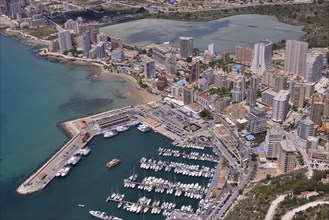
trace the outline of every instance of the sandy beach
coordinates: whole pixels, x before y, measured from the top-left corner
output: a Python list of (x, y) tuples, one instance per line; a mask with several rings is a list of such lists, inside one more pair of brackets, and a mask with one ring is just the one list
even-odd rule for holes
[(93, 80), (111, 79), (116, 78), (124, 81), (130, 85), (131, 90), (129, 93), (121, 94), (116, 94), (119, 96), (125, 97), (129, 96), (135, 98), (138, 104), (148, 103), (154, 101), (160, 101), (162, 96), (158, 95), (152, 94), (141, 88), (138, 83), (134, 77), (124, 73), (119, 73), (104, 69), (103, 64), (91, 61), (84, 61), (79, 58), (66, 58), (66, 56), (53, 53), (38, 53), (43, 57), (47, 57), (47, 59), (59, 60), (65, 63), (74, 63), (72, 64), (91, 66), (92, 68), (92, 75), (90, 75), (90, 79)]
[(136, 80), (133, 76), (128, 75), (124, 73), (118, 73), (103, 69), (99, 74), (99, 80), (101, 80), (107, 78), (111, 78), (115, 77), (120, 79), (123, 80), (130, 85), (131, 89), (129, 93), (121, 94), (124, 96), (130, 96), (136, 99), (137, 103), (139, 104), (148, 103), (154, 101), (160, 101), (162, 96), (158, 95), (152, 94), (141, 88)]

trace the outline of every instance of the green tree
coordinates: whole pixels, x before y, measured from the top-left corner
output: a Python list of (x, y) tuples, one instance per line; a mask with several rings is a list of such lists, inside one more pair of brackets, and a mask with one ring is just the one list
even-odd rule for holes
[(193, 54), (196, 55), (197, 55), (201, 52), (200, 51), (198, 48), (194, 48), (193, 50)]
[(233, 181), (237, 182), (238, 180), (238, 176), (239, 178), (238, 173), (234, 172), (233, 179)]
[(205, 110), (201, 111), (199, 115), (201, 115), (199, 116), (205, 120), (213, 120), (214, 119), (211, 113), (208, 109), (203, 109)]
[(187, 57), (186, 60), (189, 64), (190, 63), (192, 62), (192, 57)]
[(256, 161), (257, 159), (257, 155), (254, 153), (252, 153), (251, 156), (252, 161)]
[(227, 166), (227, 162), (226, 159), (223, 159), (222, 164), (223, 167), (226, 167)]
[(258, 90), (257, 93), (257, 98), (261, 98), (262, 92)]

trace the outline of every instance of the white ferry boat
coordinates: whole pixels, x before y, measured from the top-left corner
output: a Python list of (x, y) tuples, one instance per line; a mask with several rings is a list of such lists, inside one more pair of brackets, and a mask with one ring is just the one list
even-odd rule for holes
[(150, 130), (151, 128), (151, 127), (145, 124), (142, 124), (138, 126), (137, 129), (143, 132), (146, 132)]
[(119, 132), (122, 132), (128, 130), (129, 128), (129, 126), (119, 126), (115, 129)]
[(109, 217), (105, 212), (97, 211), (91, 211), (93, 210), (89, 211), (90, 214), (95, 217), (98, 218), (105, 220), (109, 219)]
[(79, 154), (85, 156), (89, 154), (91, 150), (91, 149), (87, 147), (83, 147), (85, 148), (80, 149)]
[(119, 133), (115, 130), (111, 130), (113, 131), (108, 131), (104, 133), (104, 138), (107, 138), (112, 137), (118, 134)]
[(131, 126), (135, 126), (139, 124), (140, 123), (136, 120), (135, 120), (131, 122), (130, 125)]
[(70, 164), (74, 165), (78, 163), (80, 161), (81, 157), (80, 155), (75, 155), (69, 159), (67, 163)]
[(67, 175), (71, 168), (71, 166), (65, 166), (65, 167), (60, 169), (56, 174), (55, 176), (58, 177), (63, 177)]
[(68, 174), (71, 169), (71, 166), (66, 166), (68, 167), (64, 167), (62, 173), (61, 171), (61, 176), (64, 177)]

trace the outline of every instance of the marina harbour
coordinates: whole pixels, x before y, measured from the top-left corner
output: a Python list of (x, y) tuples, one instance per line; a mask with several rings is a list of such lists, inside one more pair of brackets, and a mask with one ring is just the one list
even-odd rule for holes
[[(136, 181), (141, 182), (144, 178), (151, 177), (161, 178), (168, 181), (186, 184), (197, 184), (206, 188), (212, 178), (207, 178), (176, 174), (173, 169), (169, 172), (164, 170), (156, 172), (153, 170), (141, 169), (139, 161), (143, 156), (155, 160), (170, 161), (204, 166), (215, 168), (217, 163), (186, 158), (195, 157), (195, 153), (212, 155), (218, 159), (212, 150), (211, 145), (204, 144), (205, 138), (192, 139), (185, 144), (171, 145), (180, 139), (180, 129), (170, 132), (161, 126), (144, 133), (136, 129), (139, 125), (131, 127), (127, 130), (109, 138), (105, 138), (102, 132), (83, 143), (80, 131), (67, 120), (77, 116), (74, 110), (77, 105), (66, 104), (75, 93), (77, 88), (73, 87), (68, 92), (62, 87), (73, 82), (84, 91), (79, 91), (87, 101), (102, 97), (98, 93), (111, 94), (112, 90), (108, 91), (108, 83), (87, 81), (88, 72), (82, 72), (82, 67), (71, 65), (64, 65), (42, 59), (32, 56), (33, 48), (26, 46), (6, 37), (0, 37), (5, 43), (5, 52), (10, 53), (10, 48), (14, 48), (17, 53), (46, 68), (53, 69), (64, 68), (60, 72), (71, 77), (63, 83), (63, 74), (51, 71), (46, 74), (35, 69), (23, 71), (20, 69), (7, 71), (21, 74), (10, 74), (5, 78), (7, 83), (18, 92), (24, 88), (25, 93), (34, 94), (33, 98), (38, 99), (42, 98), (43, 107), (34, 106), (32, 111), (28, 109), (35, 100), (26, 99), (25, 94), (17, 94), (17, 104), (12, 100), (5, 99), (7, 116), (1, 123), (8, 129), (1, 131), (6, 138), (1, 140), (5, 147), (1, 161), (2, 167), (2, 182), (1, 192), (4, 196), (1, 218), (10, 219), (34, 219), (38, 216), (42, 219), (96, 219), (88, 212), (98, 210), (112, 216), (124, 219), (157, 219), (164, 219), (163, 213), (151, 214), (152, 208), (145, 214), (126, 211), (122, 206), (119, 210), (116, 202), (105, 202), (108, 196), (115, 192), (125, 194), (125, 201), (136, 203), (138, 199), (144, 196), (152, 200), (151, 205), (155, 199), (161, 201), (161, 206), (164, 202), (176, 204), (175, 209), (185, 209), (190, 205), (196, 212), (200, 200), (186, 196), (184, 191), (180, 196), (175, 196), (177, 190), (159, 193), (154, 189), (150, 192), (136, 188), (124, 188), (124, 182), (134, 170), (139, 176)], [(127, 99), (119, 100), (109, 106), (91, 106), (94, 102), (82, 106), (86, 111), (78, 115), (77, 121), (82, 120), (84, 116), (109, 109), (120, 109), (120, 106), (128, 106), (127, 109), (132, 109), (130, 105), (135, 103)], [(30, 117), (36, 125), (35, 129), (31, 129), (31, 124), (23, 124), (23, 129), (27, 132), (23, 139), (14, 138), (18, 122), (23, 117), (14, 117), (12, 109), (28, 112)], [(75, 165), (71, 164), (69, 171), (63, 170), (71, 158), (79, 153), (81, 157)], [(33, 192), (28, 196), (14, 193), (21, 184), (33, 183), (20, 189)], [(67, 138), (56, 126), (58, 121), (64, 121), (59, 127), (67, 125), (66, 132), (68, 136), (73, 138), (67, 143)], [(122, 162), (109, 170), (105, 165), (114, 158), (119, 158)], [(151, 117), (163, 116), (171, 108), (167, 106), (163, 109), (155, 109), (156, 115)], [(48, 88), (49, 86), (58, 96), (50, 102)], [(185, 125), (181, 123), (175, 125), (168, 121), (161, 122), (165, 123), (172, 128), (180, 128)], [(43, 174), (37, 173), (48, 161), (51, 166)], [(159, 148), (172, 150), (173, 156), (168, 156), (169, 152), (163, 151), (164, 155), (159, 155)], [(35, 85), (36, 80), (38, 86), (34, 86), (32, 91), (24, 87), (26, 82)], [(152, 120), (138, 116), (140, 122), (146, 121), (152, 124)], [(84, 149), (91, 149), (87, 155), (81, 155)], [(50, 115), (56, 122), (49, 123), (47, 119)], [(191, 118), (185, 121), (200, 123)], [(97, 90), (90, 90), (96, 82)], [(44, 132), (44, 136), (34, 136), (40, 132)], [(11, 89), (3, 86), (4, 92)], [(139, 109), (143, 116), (148, 114)], [(13, 60), (8, 56), (6, 62)], [(17, 158), (29, 158), (21, 161)], [(178, 112), (176, 117), (183, 117)], [(178, 158), (176, 151), (181, 151)], [(14, 64), (6, 67), (17, 67)], [(59, 158), (53, 158), (58, 153)], [(42, 107), (48, 111), (41, 111)], [(111, 88), (116, 88), (111, 83)], [(118, 113), (114, 110), (109, 112)], [(12, 201), (7, 204), (6, 200)], [(15, 152), (13, 155), (10, 149)]]
[[(62, 127), (72, 138), (42, 166), (21, 184), (17, 191), (21, 194), (32, 193), (43, 189), (54, 180), (69, 176), (72, 168), (79, 169), (78, 163), (93, 154), (93, 138), (102, 138), (111, 145), (111, 140), (130, 132), (139, 132), (143, 138), (154, 131), (170, 138), (165, 145), (156, 141), (156, 145), (152, 144), (152, 152), (144, 151), (144, 155), (139, 158), (134, 157), (135, 162), (129, 165), (129, 170), (121, 181), (121, 186), (110, 187), (104, 194), (104, 202), (108, 203), (109, 207), (99, 212), (91, 210), (90, 214), (96, 217), (104, 219), (117, 218), (121, 217), (120, 213), (125, 212), (131, 215), (158, 215), (159, 219), (166, 217), (173, 217), (175, 211), (181, 215), (194, 217), (194, 213), (202, 216), (207, 213), (202, 204), (209, 199), (212, 184), (211, 183), (216, 171), (217, 166), (221, 164), (220, 155), (216, 155), (209, 140), (201, 135), (207, 134), (206, 127), (201, 127), (197, 137), (186, 130), (178, 131), (180, 124), (163, 124), (161, 117), (164, 111), (170, 112), (178, 117), (183, 117), (182, 113), (168, 109), (169, 105), (162, 103), (151, 103), (138, 106), (129, 106), (91, 116), (62, 123)], [(117, 170), (122, 164), (127, 165), (125, 161), (130, 156), (126, 155), (122, 158), (117, 157), (107, 159), (100, 168), (109, 173)], [(201, 119), (190, 118), (189, 122), (195, 124), (201, 124)], [(134, 146), (122, 147), (128, 154), (129, 149)], [(149, 141), (143, 140), (144, 145), (150, 145)], [(174, 126), (175, 130), (169, 131), (170, 126)], [(79, 207), (84, 208), (85, 204), (79, 203)], [(132, 220), (138, 218), (131, 216)]]

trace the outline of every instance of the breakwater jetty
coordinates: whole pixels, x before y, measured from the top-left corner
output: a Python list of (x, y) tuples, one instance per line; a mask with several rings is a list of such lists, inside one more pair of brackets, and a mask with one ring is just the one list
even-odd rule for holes
[(68, 141), (43, 164), (24, 181), (16, 190), (18, 194), (27, 194), (42, 190), (56, 177), (61, 170), (70, 165), (75, 156), (80, 154), (81, 152), (92, 138), (109, 130), (125, 124), (128, 124), (135, 118), (129, 114), (129, 110), (135, 109), (132, 106), (122, 108), (105, 112), (91, 116), (62, 123), (61, 126), (71, 137)]

